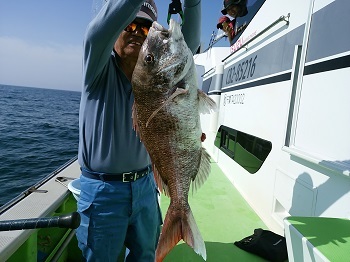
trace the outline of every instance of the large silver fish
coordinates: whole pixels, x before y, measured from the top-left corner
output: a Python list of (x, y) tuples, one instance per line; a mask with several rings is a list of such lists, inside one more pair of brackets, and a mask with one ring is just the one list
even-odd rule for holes
[(192, 53), (185, 42), (179, 24), (171, 19), (168, 31), (156, 22), (154, 22), (142, 47), (132, 78), (132, 85), (135, 98), (133, 115), (134, 125), (149, 153), (153, 164), (153, 168), (159, 189), (170, 197), (170, 203), (163, 225), (156, 253), (156, 261), (162, 261), (169, 251), (182, 239), (206, 260), (206, 251), (204, 242), (194, 219), (188, 200), (188, 195), (191, 182), (193, 190), (202, 185), (210, 173), (210, 156), (202, 146), (202, 133), (199, 113), (208, 113), (216, 107), (215, 102), (204, 93), (198, 89), (196, 71)]

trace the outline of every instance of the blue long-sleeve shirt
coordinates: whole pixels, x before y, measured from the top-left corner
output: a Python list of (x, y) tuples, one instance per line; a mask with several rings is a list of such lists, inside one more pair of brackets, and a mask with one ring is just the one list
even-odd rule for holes
[[(79, 144), (78, 159), (80, 166), (97, 172), (110, 173), (118, 173), (141, 169), (150, 164), (150, 159), (145, 148), (132, 128), (132, 107), (134, 99), (130, 82), (116, 63), (116, 58), (112, 52), (114, 44), (122, 30), (134, 19), (144, 0), (109, 0), (102, 8), (98, 15), (89, 24), (85, 35), (83, 65), (83, 88), (81, 98), (79, 120)], [(184, 5), (185, 22), (182, 29), (185, 39), (190, 49), (194, 52), (198, 49), (200, 42), (201, 5), (199, 0), (185, 0)]]

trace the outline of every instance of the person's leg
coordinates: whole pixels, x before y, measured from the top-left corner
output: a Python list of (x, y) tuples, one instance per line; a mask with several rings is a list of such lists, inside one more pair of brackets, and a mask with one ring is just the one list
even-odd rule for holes
[(81, 176), (81, 191), (80, 198), (78, 202), (78, 210), (81, 216), (81, 223), (77, 230), (78, 247), (82, 250), (83, 255), (87, 261), (111, 261), (115, 262), (123, 246), (129, 220), (131, 201), (130, 185), (119, 182), (107, 182), (86, 178)]
[(153, 262), (155, 259), (155, 252), (158, 242), (162, 220), (162, 219), (158, 202), (158, 191), (153, 177), (153, 173), (150, 173), (149, 175), (132, 183), (132, 189), (133, 205), (132, 215), (130, 219), (130, 224), (128, 228), (125, 244), (130, 250), (130, 252), (126, 259), (127, 262)]

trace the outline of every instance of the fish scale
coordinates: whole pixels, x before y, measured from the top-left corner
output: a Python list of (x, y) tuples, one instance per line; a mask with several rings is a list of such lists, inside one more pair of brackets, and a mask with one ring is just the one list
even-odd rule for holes
[(182, 239), (206, 260), (206, 251), (204, 242), (197, 226), (188, 201), (188, 196), (191, 183), (193, 188), (198, 188), (203, 184), (210, 172), (210, 156), (202, 146), (202, 134), (199, 114), (211, 112), (216, 107), (215, 102), (205, 94), (198, 89), (196, 71), (192, 53), (185, 43), (179, 24), (171, 20), (168, 30), (154, 22), (142, 47), (139, 56), (132, 78), (132, 86), (135, 99), (133, 110), (133, 123), (150, 156), (156, 181), (161, 192), (170, 197), (170, 204), (165, 218), (156, 252), (156, 261), (162, 261), (174, 246)]

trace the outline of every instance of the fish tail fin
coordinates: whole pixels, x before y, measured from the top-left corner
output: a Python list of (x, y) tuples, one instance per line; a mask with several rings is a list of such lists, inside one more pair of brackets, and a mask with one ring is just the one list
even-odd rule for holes
[(192, 247), (197, 254), (202, 256), (205, 261), (206, 259), (206, 251), (205, 244), (203, 240), (200, 232), (193, 216), (191, 209), (188, 210), (187, 217), (182, 222), (182, 232), (184, 241), (190, 246)]
[(205, 245), (192, 213), (189, 205), (185, 212), (178, 209), (175, 205), (171, 203), (167, 212), (156, 252), (156, 262), (163, 261), (164, 258), (177, 243), (182, 239), (191, 247), (193, 248), (196, 253), (202, 256), (205, 261), (206, 259), (206, 250)]

